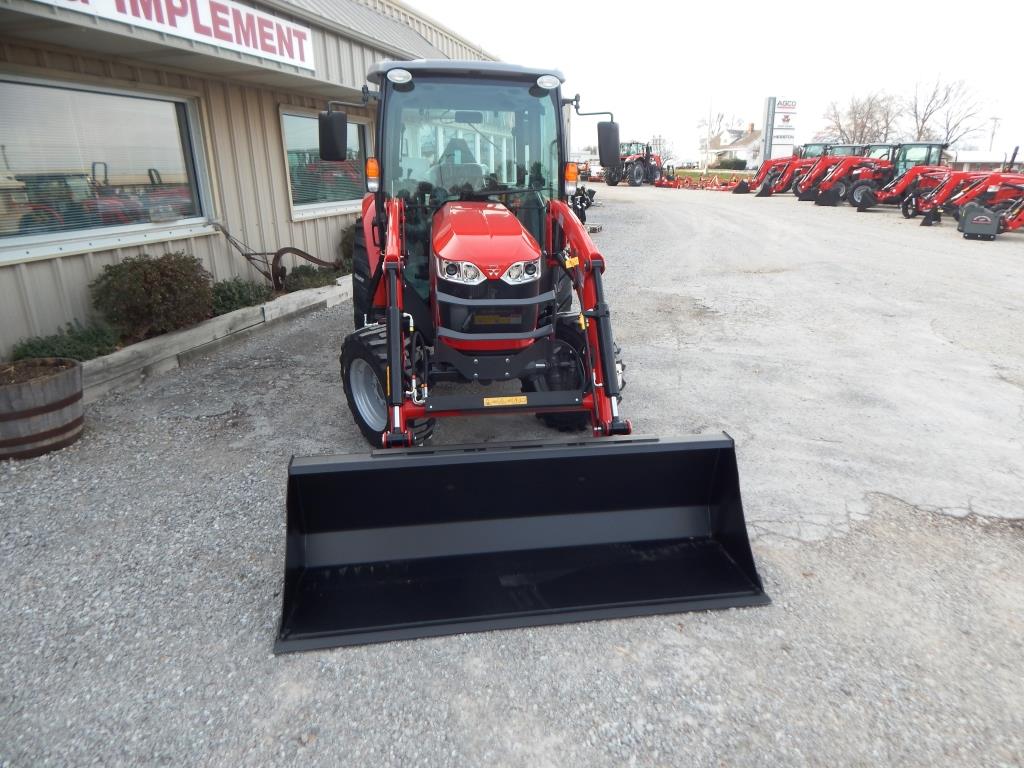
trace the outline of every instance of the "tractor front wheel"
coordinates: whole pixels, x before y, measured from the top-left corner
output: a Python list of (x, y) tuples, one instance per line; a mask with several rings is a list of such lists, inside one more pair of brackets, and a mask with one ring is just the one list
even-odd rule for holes
[[(527, 392), (568, 391), (585, 391), (589, 383), (584, 364), (586, 343), (583, 332), (576, 325), (563, 321), (556, 326), (556, 338), (553, 344), (551, 359), (543, 374), (538, 374), (522, 380), (522, 391)], [(583, 431), (591, 425), (591, 416), (587, 411), (557, 413), (541, 413), (536, 415), (550, 428), (565, 432)]]
[(847, 193), (847, 201), (855, 207), (859, 207), (865, 200), (866, 193), (874, 191), (875, 185), (870, 181), (865, 180), (854, 182)]
[[(388, 408), (386, 396), (387, 346), (387, 327), (382, 324), (363, 327), (345, 338), (340, 358), (342, 381), (349, 409), (360, 431), (371, 446), (380, 449), (382, 435), (388, 426)], [(410, 423), (414, 444), (421, 444), (431, 436), (435, 419), (424, 419)], [(406, 337), (406, 360), (416, 360), (417, 352), (412, 337)]]
[(662, 177), (662, 172), (660, 168), (654, 167), (651, 172), (650, 177), (650, 182), (655, 183), (659, 181)]
[(904, 218), (911, 219), (917, 216), (918, 212), (916, 204), (916, 199), (914, 195), (908, 195), (902, 200), (900, 208)]
[(605, 183), (609, 186), (617, 186), (621, 180), (621, 176), (615, 171), (610, 169), (605, 172)]

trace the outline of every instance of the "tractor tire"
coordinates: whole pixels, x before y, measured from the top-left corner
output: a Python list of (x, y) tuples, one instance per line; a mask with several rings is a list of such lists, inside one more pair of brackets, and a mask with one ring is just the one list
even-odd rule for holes
[(644, 166), (640, 163), (634, 163), (630, 166), (627, 166), (626, 171), (626, 175), (627, 181), (630, 186), (640, 186), (644, 183), (645, 175)]
[[(380, 448), (382, 435), (388, 424), (385, 377), (387, 368), (387, 327), (381, 324), (363, 327), (345, 338), (339, 360), (341, 368), (341, 377), (349, 410), (361, 433), (372, 447)], [(413, 434), (414, 444), (421, 444), (431, 437), (435, 419), (413, 421), (409, 426)], [(412, 339), (407, 337), (407, 346), (411, 351)]]
[[(586, 390), (590, 382), (584, 367), (583, 358), (586, 341), (583, 332), (573, 323), (562, 321), (556, 325), (556, 355), (562, 379), (557, 385), (552, 382), (550, 369), (544, 373), (522, 380), (522, 391), (527, 393), (532, 392), (562, 390)], [(567, 412), (565, 413), (541, 413), (536, 415), (547, 427), (564, 432), (580, 432), (591, 426), (591, 415), (587, 412)]]
[(372, 301), (371, 284), (372, 280), (361, 217), (357, 220), (353, 244), (352, 261), (352, 296), (354, 329), (358, 330), (366, 324), (366, 318), (371, 315)]
[(616, 171), (608, 170), (605, 174), (605, 181), (606, 185), (614, 187), (621, 181), (621, 177), (619, 175)]
[(915, 218), (918, 214), (916, 203), (916, 198), (912, 195), (907, 195), (901, 202), (900, 208), (902, 216), (906, 219), (910, 219)]
[(794, 196), (799, 196), (800, 192), (798, 188), (799, 183), (800, 179), (799, 177), (794, 177), (793, 181), (790, 187), (790, 191), (792, 192)]
[(662, 170), (656, 167), (651, 170), (649, 182), (655, 183), (662, 179)]
[(850, 185), (848, 181), (843, 179), (835, 183), (834, 189), (838, 196), (838, 201), (846, 201), (850, 189)]
[(867, 180), (854, 182), (847, 192), (847, 201), (855, 207), (859, 207), (864, 200), (864, 193), (868, 191), (874, 191), (875, 187), (874, 183)]

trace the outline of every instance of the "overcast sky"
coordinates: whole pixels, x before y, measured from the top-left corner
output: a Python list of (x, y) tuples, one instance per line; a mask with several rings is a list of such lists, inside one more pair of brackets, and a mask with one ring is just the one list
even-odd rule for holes
[[(988, 150), (992, 117), (1000, 118), (992, 151), (1010, 152), (1015, 144), (1024, 145), (1024, 96), (1019, 52), (1024, 45), (1024, 1), (994, 0), (974, 5), (960, 2), (882, 3), (754, 2), (569, 2), (522, 0), (507, 4), (489, 4), (476, 0), (403, 0), (506, 62), (560, 68), (566, 76), (565, 95), (580, 93), (584, 111), (613, 110), (624, 140), (667, 136), (678, 160), (697, 159), (697, 123), (711, 108), (761, 126), (765, 96), (791, 97), (798, 101), (797, 142), (808, 141), (825, 126), (822, 116), (829, 102), (881, 89), (900, 96), (913, 91), (915, 82), (964, 79), (974, 88), (982, 107), (983, 131), (966, 141)], [(573, 131), (574, 148), (597, 142), (592, 119), (578, 118)]]

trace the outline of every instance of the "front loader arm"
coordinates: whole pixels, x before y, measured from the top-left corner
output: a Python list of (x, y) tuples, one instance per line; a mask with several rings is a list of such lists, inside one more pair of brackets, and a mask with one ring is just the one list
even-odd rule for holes
[(564, 232), (566, 246), (562, 254), (555, 254), (553, 248), (549, 247), (549, 253), (561, 263), (571, 277), (581, 308), (580, 324), (586, 333), (594, 395), (594, 407), (598, 427), (604, 435), (630, 434), (632, 429), (629, 421), (621, 418), (618, 412), (620, 389), (614, 338), (610, 318), (610, 309), (605, 299), (602, 278), (605, 262), (589, 235), (567, 204), (560, 200), (552, 200), (549, 205), (549, 222), (548, 237), (549, 245), (553, 245), (553, 226), (556, 222)]

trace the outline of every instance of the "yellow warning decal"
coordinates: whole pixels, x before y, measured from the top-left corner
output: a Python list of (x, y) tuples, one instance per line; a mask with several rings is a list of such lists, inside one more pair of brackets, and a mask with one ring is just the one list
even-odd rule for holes
[(524, 405), (528, 404), (528, 397), (525, 395), (519, 395), (517, 396), (487, 397), (483, 398), (483, 403), (484, 407), (494, 407), (507, 406)]
[(579, 258), (575, 256), (565, 258), (565, 262), (564, 264), (566, 269), (576, 267), (579, 263)]

